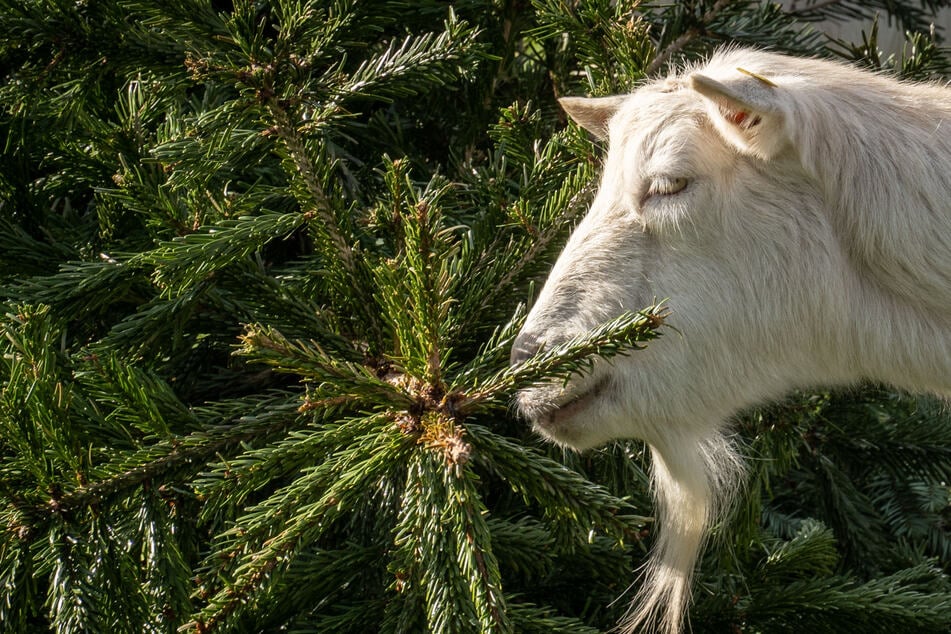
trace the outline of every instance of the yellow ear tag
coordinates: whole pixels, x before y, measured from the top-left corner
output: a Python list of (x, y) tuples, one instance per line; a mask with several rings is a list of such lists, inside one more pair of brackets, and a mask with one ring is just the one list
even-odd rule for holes
[(745, 69), (738, 67), (737, 66), (736, 70), (745, 75), (752, 77), (756, 79), (762, 83), (770, 87), (775, 88), (779, 86), (767, 78), (763, 76)]

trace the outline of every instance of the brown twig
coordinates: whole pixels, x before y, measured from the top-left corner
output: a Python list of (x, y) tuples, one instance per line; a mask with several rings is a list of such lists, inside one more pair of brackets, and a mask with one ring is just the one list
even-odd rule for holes
[[(648, 66), (645, 72), (646, 75), (652, 75), (661, 69), (670, 59), (675, 54), (679, 52), (704, 31), (695, 26), (689, 29), (659, 52)], [(718, 0), (700, 19), (701, 24), (705, 26), (714, 20), (720, 12), (735, 0)]]

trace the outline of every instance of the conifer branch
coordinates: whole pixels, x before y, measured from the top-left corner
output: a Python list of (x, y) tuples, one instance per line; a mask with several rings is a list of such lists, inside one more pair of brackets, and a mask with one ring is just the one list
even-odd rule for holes
[(297, 213), (279, 214), (269, 213), (256, 216), (247, 216), (226, 220), (212, 226), (203, 226), (200, 230), (161, 244), (156, 248), (137, 257), (125, 265), (134, 269), (147, 265), (154, 266), (153, 279), (168, 295), (176, 297), (220, 270), (260, 250), (269, 242), (289, 235), (310, 219), (307, 214)]
[(583, 335), (556, 346), (544, 349), (533, 358), (519, 365), (506, 368), (468, 390), (465, 397), (455, 405), (459, 411), (467, 414), (483, 408), (490, 403), (498, 407), (519, 389), (557, 378), (564, 378), (588, 370), (597, 358), (607, 359), (641, 347), (647, 342), (659, 336), (657, 329), (664, 324), (668, 311), (661, 303), (636, 313), (627, 313)]
[(475, 450), (475, 460), (504, 479), (514, 491), (545, 508), (551, 519), (559, 519), (574, 530), (581, 530), (585, 527), (599, 527), (618, 540), (640, 541), (642, 527), (651, 518), (621, 512), (630, 507), (624, 501), (610, 494), (606, 489), (591, 482), (559, 463), (541, 455), (537, 451), (490, 432), (483, 426), (471, 423), (467, 426)]
[[(403, 437), (384, 426), (379, 433), (364, 437), (366, 442), (353, 444), (345, 451), (339, 452), (263, 503), (249, 510), (241, 523), (223, 534), (220, 546), (225, 553), (224, 561), (239, 557), (234, 580), (216, 594), (190, 625), (202, 632), (211, 632), (234, 616), (241, 606), (266, 589), (264, 584), (273, 583), (276, 567), (287, 565), (288, 554), (310, 543), (333, 525), (334, 521), (347, 512), (366, 494), (369, 486), (405, 457), (408, 446)], [(366, 421), (362, 421), (358, 428), (366, 429)]]
[[(211, 459), (247, 442), (260, 440), (287, 429), (288, 425), (296, 418), (297, 410), (296, 404), (281, 405), (279, 401), (287, 401), (283, 396), (272, 402), (268, 412), (261, 417), (244, 416), (230, 424), (215, 425), (187, 436), (156, 444), (120, 459), (116, 464), (99, 466), (96, 471), (106, 474), (103, 478), (65, 493), (57, 493), (44, 505), (33, 507), (28, 514), (31, 525), (28, 530), (34, 534), (39, 526), (56, 516), (69, 516), (81, 510), (102, 505), (124, 492), (155, 480), (165, 482), (186, 477), (182, 472), (197, 472)], [(120, 465), (131, 465), (126, 469)]]
[(415, 94), (414, 81), (422, 79), (431, 84), (440, 83), (456, 74), (449, 64), (454, 62), (461, 63), (476, 43), (478, 30), (469, 28), (465, 22), (456, 18), (454, 11), (450, 10), (449, 18), (445, 23), (446, 29), (438, 34), (430, 32), (417, 37), (408, 36), (400, 42), (394, 40), (381, 53), (365, 61), (339, 86), (334, 88), (340, 97), (365, 96), (387, 97), (401, 93)]
[(273, 128), (278, 138), (284, 143), (295, 169), (290, 176), (302, 179), (310, 200), (301, 201), (302, 205), (313, 218), (318, 221), (320, 229), (328, 238), (333, 251), (344, 269), (352, 278), (356, 278), (356, 269), (352, 247), (342, 233), (338, 221), (324, 189), (317, 178), (317, 170), (308, 153), (302, 137), (297, 127), (292, 121), (288, 109), (280, 103), (274, 93), (266, 95), (265, 104), (275, 123)]
[[(353, 403), (404, 404), (413, 403), (413, 396), (400, 389), (403, 385), (396, 381), (388, 381), (378, 375), (380, 370), (368, 365), (347, 360), (341, 351), (330, 354), (318, 341), (289, 340), (274, 328), (254, 324), (246, 326), (245, 333), (239, 338), (242, 345), (234, 354), (274, 367), (277, 372), (297, 374), (310, 383), (333, 385), (331, 390), (322, 390), (319, 398), (310, 400), (310, 405), (315, 405), (318, 400), (346, 397)], [(305, 402), (305, 410), (309, 407)]]
[[(576, 191), (569, 200), (567, 205), (559, 208), (561, 212), (558, 222), (543, 228), (529, 228), (529, 246), (505, 271), (482, 296), (483, 300), (476, 310), (472, 310), (472, 315), (480, 315), (490, 308), (501, 294), (508, 291), (514, 283), (522, 277), (527, 268), (536, 264), (540, 258), (550, 250), (557, 239), (564, 235), (565, 228), (585, 213), (596, 184), (590, 181), (577, 191), (577, 184), (568, 179), (563, 188), (554, 198), (561, 199), (560, 194), (565, 190)], [(507, 249), (501, 244), (501, 236), (480, 256), (480, 261), (475, 264), (477, 271), (483, 267), (486, 259), (498, 257), (498, 253)]]

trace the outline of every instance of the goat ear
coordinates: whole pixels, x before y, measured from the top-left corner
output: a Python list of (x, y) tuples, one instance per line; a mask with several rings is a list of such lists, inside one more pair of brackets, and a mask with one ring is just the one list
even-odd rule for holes
[(611, 96), (595, 98), (569, 97), (560, 98), (559, 103), (572, 120), (601, 140), (608, 139), (608, 123), (627, 97), (621, 96)]
[(736, 77), (719, 81), (699, 73), (692, 74), (689, 79), (690, 87), (701, 95), (707, 103), (711, 120), (724, 138), (742, 152), (768, 160), (780, 152), (789, 143), (785, 128), (785, 118), (781, 110), (782, 87), (763, 76), (738, 68)]

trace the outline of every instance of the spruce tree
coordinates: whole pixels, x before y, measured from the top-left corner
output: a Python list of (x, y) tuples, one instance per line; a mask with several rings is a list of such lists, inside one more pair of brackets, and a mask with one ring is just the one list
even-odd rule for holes
[[(603, 632), (621, 618), (652, 536), (646, 454), (635, 440), (576, 455), (543, 444), (510, 411), (518, 387), (586, 370), (593, 357), (631, 354), (676, 327), (676, 315), (660, 301), (512, 369), (508, 350), (535, 289), (593, 195), (601, 149), (559, 113), (557, 95), (618, 93), (727, 42), (757, 45), (803, 55), (833, 55), (916, 79), (938, 78), (951, 70), (951, 58), (927, 20), (944, 2), (824, 2), (793, 10), (747, 0), (668, 3), (596, 0), (417, 1), (381, 0), (0, 0), (0, 297), (3, 307), (0, 367), (0, 624), (8, 632)], [(694, 632), (944, 632), (951, 628), (951, 417), (939, 403), (871, 387), (842, 393), (801, 394), (739, 417), (736, 428), (752, 465), (745, 497), (700, 566), (691, 619)], [(904, 55), (880, 55), (872, 26), (861, 43), (831, 42), (812, 26), (818, 18), (869, 17), (872, 4), (909, 31)]]

